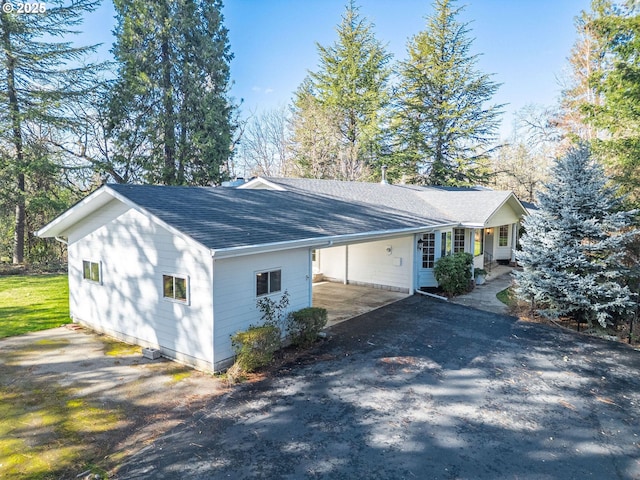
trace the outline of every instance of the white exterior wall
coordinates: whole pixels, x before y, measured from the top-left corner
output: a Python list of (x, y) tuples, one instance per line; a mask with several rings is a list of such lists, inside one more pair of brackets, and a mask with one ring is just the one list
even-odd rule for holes
[(499, 246), (499, 227), (495, 227), (494, 242), (494, 260), (510, 260), (512, 253), (512, 241), (514, 226), (513, 224), (509, 224), (508, 227), (507, 246)]
[(505, 204), (489, 218), (485, 224), (485, 228), (494, 227), (498, 227), (502, 225), (517, 223), (519, 220), (519, 216), (515, 212), (508, 204)]
[[(68, 233), (69, 243), (68, 253), (69, 267), (70, 307), (72, 317), (90, 327), (126, 341), (160, 349), (167, 356), (204, 369), (211, 369), (213, 364), (213, 321), (211, 257), (208, 250), (169, 232), (148, 217), (115, 201), (76, 226)], [(184, 275), (188, 277), (189, 300), (186, 304), (163, 298), (162, 274)], [(82, 260), (101, 262), (101, 285), (82, 279)]]
[(277, 302), (285, 290), (289, 293), (289, 312), (311, 306), (311, 268), (310, 251), (307, 247), (284, 251), (258, 254), (232, 258), (214, 259), (214, 284), (213, 288), (214, 308), (214, 347), (215, 355), (214, 364), (216, 370), (228, 365), (228, 360), (234, 356), (230, 338), (236, 332), (245, 330), (251, 325), (259, 325), (261, 321), (261, 312), (256, 306), (256, 273), (281, 269), (281, 291), (268, 296)]
[(326, 248), (316, 250), (318, 257), (317, 263), (319, 272), (322, 273), (327, 280), (345, 282), (347, 246), (338, 246), (334, 247)]
[(408, 292), (412, 287), (412, 278), (411, 253), (413, 242), (413, 236), (404, 237), (364, 243), (352, 244), (348, 246), (348, 283), (363, 284), (392, 288)]

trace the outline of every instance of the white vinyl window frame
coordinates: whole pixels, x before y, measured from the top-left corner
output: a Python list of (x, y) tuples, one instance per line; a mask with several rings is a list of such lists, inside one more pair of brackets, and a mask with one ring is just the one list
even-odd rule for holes
[(82, 275), (83, 281), (96, 284), (102, 284), (102, 262), (98, 261), (88, 260), (82, 260)]
[(163, 299), (170, 302), (178, 303), (188, 305), (190, 304), (190, 281), (188, 275), (173, 273), (163, 273), (162, 276), (161, 286)]
[(266, 270), (256, 271), (254, 277), (255, 278), (256, 298), (262, 297), (278, 293), (282, 291), (282, 269), (279, 267)]
[(465, 239), (466, 233), (464, 228), (454, 228), (453, 231), (453, 253), (464, 252), (465, 250)]
[(509, 245), (509, 225), (504, 225), (499, 227), (499, 237), (498, 246), (501, 247), (508, 247)]

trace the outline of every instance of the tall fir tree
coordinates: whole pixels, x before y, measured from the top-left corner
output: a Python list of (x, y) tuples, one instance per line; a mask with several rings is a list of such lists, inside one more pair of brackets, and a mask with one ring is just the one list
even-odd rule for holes
[(593, 140), (593, 148), (603, 159), (611, 175), (634, 204), (640, 206), (640, 107), (640, 27), (640, 6), (635, 2), (628, 2), (627, 6), (618, 4), (603, 14), (593, 19), (590, 26), (602, 41), (609, 68), (593, 71), (588, 79), (601, 99), (601, 103), (583, 105), (583, 109), (590, 124), (604, 133)]
[(563, 90), (560, 101), (560, 113), (555, 119), (559, 127), (564, 131), (567, 136), (589, 142), (598, 137), (598, 130), (588, 118), (587, 113), (590, 108), (599, 108), (603, 102), (603, 95), (595, 87), (593, 80), (595, 76), (600, 76), (611, 68), (611, 57), (608, 53), (609, 48), (603, 35), (595, 26), (595, 22), (612, 14), (614, 10), (611, 0), (591, 0), (591, 12), (583, 11), (575, 19), (575, 25), (577, 38), (569, 57), (569, 72), (566, 86)]
[(0, 164), (0, 171), (11, 176), (10, 191), (3, 195), (6, 204), (10, 204), (15, 212), (13, 251), (13, 263), (24, 262), (28, 204), (33, 197), (42, 198), (42, 180), (59, 170), (49, 155), (43, 153), (42, 132), (52, 129), (64, 130), (72, 124), (70, 113), (72, 102), (85, 95), (93, 86), (93, 75), (100, 66), (89, 64), (81, 65), (87, 55), (94, 50), (94, 46), (76, 47), (69, 39), (75, 32), (74, 28), (81, 23), (85, 13), (93, 11), (100, 2), (92, 0), (53, 0), (31, 5), (39, 9), (29, 14), (16, 12), (13, 2), (2, 0), (0, 16), (0, 64), (2, 72), (0, 79), (0, 139), (4, 166)]
[(232, 143), (234, 107), (228, 95), (230, 84), (230, 62), (233, 57), (228, 42), (227, 30), (223, 24), (221, 0), (160, 0), (156, 2), (146, 2), (138, 0), (114, 0), (117, 14), (116, 41), (113, 52), (119, 65), (118, 76), (112, 87), (110, 136), (120, 145), (145, 146), (136, 159), (145, 171), (145, 180), (151, 183), (203, 185), (220, 182), (227, 175)]
[(517, 259), (524, 269), (516, 274), (518, 295), (533, 304), (541, 314), (550, 318), (567, 317), (593, 325), (596, 321), (603, 327), (616, 323), (630, 313), (635, 306), (630, 289), (625, 283), (624, 249), (636, 233), (631, 228), (635, 211), (621, 211), (621, 202), (614, 189), (609, 186), (601, 165), (592, 160), (588, 147), (580, 146), (572, 149), (552, 166), (552, 178), (538, 196), (538, 209), (524, 219), (525, 233), (521, 240), (522, 250), (517, 253)]
[(472, 41), (469, 37), (468, 24), (457, 20), (464, 7), (455, 7), (455, 0), (436, 0), (433, 5), (435, 11), (427, 20), (426, 28), (408, 41), (408, 59), (399, 63), (399, 82), (397, 94), (397, 112), (393, 125), (396, 135), (394, 168), (406, 171), (415, 182), (436, 185), (472, 185), (486, 180), (488, 169), (486, 164), (491, 145), (495, 141), (502, 105), (488, 105), (500, 85), (491, 80), (491, 75), (481, 73), (476, 69), (477, 56), (471, 53)]
[[(379, 163), (380, 155), (383, 150), (383, 132), (386, 122), (389, 99), (388, 83), (391, 71), (388, 65), (391, 56), (376, 38), (373, 25), (361, 16), (354, 0), (351, 0), (337, 29), (338, 38), (332, 46), (318, 45), (320, 69), (310, 73), (297, 92), (294, 101), (294, 154), (304, 176), (318, 176), (350, 180), (363, 180), (375, 175), (373, 167)], [(318, 129), (323, 130), (329, 144), (320, 149), (309, 140), (310, 134)]]

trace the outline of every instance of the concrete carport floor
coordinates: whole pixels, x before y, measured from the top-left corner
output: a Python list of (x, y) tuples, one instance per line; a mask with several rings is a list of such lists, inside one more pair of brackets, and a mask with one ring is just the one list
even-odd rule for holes
[(386, 290), (372, 287), (323, 281), (313, 284), (313, 306), (327, 309), (328, 315), (327, 327), (333, 325), (384, 306), (409, 296), (408, 293)]

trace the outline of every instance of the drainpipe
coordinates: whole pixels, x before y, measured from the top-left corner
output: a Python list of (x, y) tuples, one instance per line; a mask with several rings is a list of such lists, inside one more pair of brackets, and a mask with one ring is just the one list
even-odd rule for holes
[(57, 236), (54, 236), (55, 240), (59, 242), (65, 244), (63, 245), (68, 245), (68, 242), (61, 238)]

